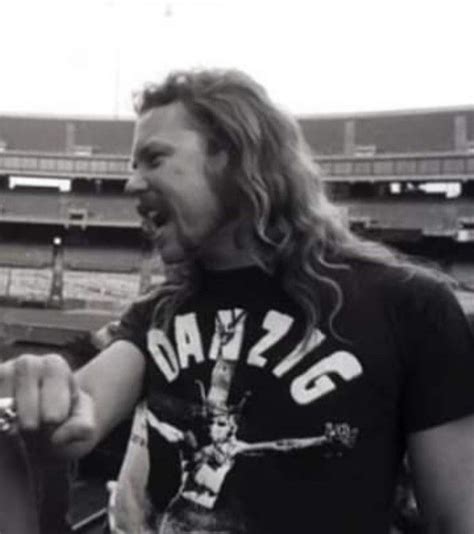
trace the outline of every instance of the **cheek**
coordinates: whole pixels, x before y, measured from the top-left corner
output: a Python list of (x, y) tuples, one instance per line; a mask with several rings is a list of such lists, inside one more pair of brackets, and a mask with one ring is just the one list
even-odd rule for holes
[(187, 182), (184, 180), (176, 183), (169, 195), (170, 201), (173, 205), (177, 216), (186, 220), (192, 224), (198, 225), (206, 220), (215, 219), (220, 219), (225, 210), (224, 208), (223, 197), (217, 190), (213, 189), (206, 177), (199, 177), (195, 176)]
[(161, 170), (161, 191), (172, 211), (180, 231), (185, 235), (199, 235), (209, 233), (213, 227), (234, 217), (237, 212), (235, 189), (224, 176), (213, 176), (205, 171), (204, 166), (198, 162), (193, 165), (188, 162), (181, 161), (179, 165), (171, 163)]
[(191, 165), (190, 162), (182, 162), (178, 165), (172, 164), (162, 170), (163, 175), (161, 183), (161, 189), (163, 194), (167, 197), (169, 201), (177, 206), (193, 205), (197, 202), (199, 203), (211, 198), (211, 193), (209, 185), (199, 164)]

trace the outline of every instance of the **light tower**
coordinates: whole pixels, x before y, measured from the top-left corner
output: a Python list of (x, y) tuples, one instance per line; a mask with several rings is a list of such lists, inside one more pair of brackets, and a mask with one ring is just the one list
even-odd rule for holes
[(52, 255), (53, 262), (52, 271), (52, 277), (48, 301), (48, 305), (52, 307), (62, 307), (63, 303), (63, 289), (64, 267), (64, 257), (61, 237), (57, 236), (53, 238)]

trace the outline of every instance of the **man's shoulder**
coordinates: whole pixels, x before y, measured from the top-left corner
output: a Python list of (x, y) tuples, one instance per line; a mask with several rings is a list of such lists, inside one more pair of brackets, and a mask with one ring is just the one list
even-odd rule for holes
[(144, 294), (139, 296), (128, 304), (121, 317), (122, 322), (125, 320), (135, 319), (134, 320), (142, 322), (145, 320), (150, 320), (156, 305), (160, 297), (160, 288), (154, 288)]
[(340, 284), (342, 289), (352, 290), (367, 296), (375, 294), (393, 301), (402, 301), (406, 299), (430, 300), (439, 296), (453, 293), (452, 283), (448, 276), (435, 268), (417, 264), (407, 261), (401, 261), (395, 264), (391, 264), (368, 260), (350, 259), (340, 265), (346, 266), (332, 269), (334, 279)]

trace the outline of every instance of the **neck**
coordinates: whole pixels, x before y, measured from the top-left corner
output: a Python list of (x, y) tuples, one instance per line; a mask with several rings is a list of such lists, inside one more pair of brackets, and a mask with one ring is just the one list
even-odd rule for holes
[(237, 240), (238, 221), (226, 225), (220, 230), (213, 235), (199, 253), (199, 261), (207, 270), (226, 270), (255, 265), (259, 264), (257, 249), (249, 238)]

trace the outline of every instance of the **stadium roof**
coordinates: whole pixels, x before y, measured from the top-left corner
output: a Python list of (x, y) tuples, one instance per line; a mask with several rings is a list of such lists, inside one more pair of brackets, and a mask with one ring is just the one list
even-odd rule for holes
[(429, 108), (414, 108), (387, 110), (378, 110), (354, 112), (313, 113), (297, 115), (299, 119), (308, 120), (343, 119), (354, 119), (380, 117), (405, 116), (422, 115), (437, 115), (445, 113), (453, 114), (472, 113), (474, 112), (474, 105), (465, 105), (461, 106), (452, 106)]
[(101, 118), (57, 117), (49, 116), (0, 115), (0, 141), (6, 149), (46, 152), (73, 152), (81, 148), (90, 148), (92, 153), (109, 154), (129, 154), (133, 131), (133, 120), (120, 120)]
[[(314, 152), (323, 155), (340, 154), (344, 152), (345, 129), (348, 121), (352, 121), (354, 125), (354, 146), (373, 146), (376, 153), (397, 153), (451, 151), (457, 149), (456, 142), (455, 122), (460, 116), (463, 122), (462, 127), (466, 143), (474, 143), (474, 106), (449, 108), (409, 110), (304, 116), (298, 119), (303, 129), (305, 136)], [(0, 148), (15, 150), (54, 152), (74, 152), (82, 148), (98, 154), (129, 154), (133, 131), (133, 118), (116, 119), (112, 118), (70, 117), (2, 114), (0, 118)]]

